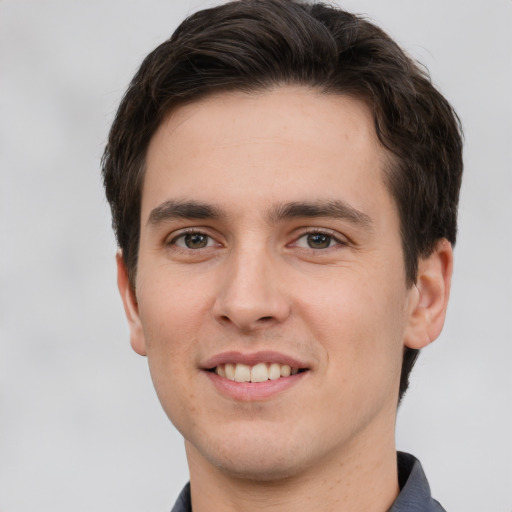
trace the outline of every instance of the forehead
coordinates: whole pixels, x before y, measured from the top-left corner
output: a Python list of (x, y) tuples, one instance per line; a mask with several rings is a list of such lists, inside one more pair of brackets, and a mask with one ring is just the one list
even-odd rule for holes
[(377, 139), (371, 109), (362, 101), (348, 96), (325, 94), (308, 88), (287, 86), (256, 93), (221, 93), (177, 108), (168, 115), (154, 135), (148, 148), (142, 206), (142, 219), (147, 218), (148, 212), (159, 203), (169, 199), (169, 195), (182, 199), (193, 198), (199, 200), (211, 201), (215, 193), (218, 201), (226, 200), (243, 207), (240, 197), (261, 204), (276, 202), (325, 199), (340, 199), (340, 194), (349, 193), (351, 202), (367, 202), (369, 192), (383, 192), (383, 170), (387, 155)]

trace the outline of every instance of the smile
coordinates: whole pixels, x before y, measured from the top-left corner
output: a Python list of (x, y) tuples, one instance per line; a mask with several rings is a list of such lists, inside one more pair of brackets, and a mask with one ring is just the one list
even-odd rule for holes
[(311, 374), (312, 367), (310, 362), (297, 359), (292, 356), (272, 351), (260, 351), (253, 353), (244, 353), (236, 351), (228, 351), (216, 355), (205, 361), (202, 366), (203, 374), (221, 394), (237, 401), (245, 402), (266, 400), (296, 386)]
[(276, 380), (281, 378), (285, 378), (305, 370), (300, 368), (292, 367), (286, 364), (260, 362), (252, 366), (241, 363), (231, 363), (221, 364), (212, 369), (219, 376), (233, 381), (242, 383), (244, 382), (259, 383), (271, 380)]

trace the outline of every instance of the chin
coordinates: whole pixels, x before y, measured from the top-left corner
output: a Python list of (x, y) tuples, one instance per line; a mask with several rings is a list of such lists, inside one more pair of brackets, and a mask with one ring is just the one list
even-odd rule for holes
[(301, 473), (313, 463), (311, 445), (295, 437), (291, 431), (288, 436), (267, 430), (266, 434), (258, 433), (250, 428), (243, 434), (225, 435), (222, 439), (210, 438), (201, 437), (199, 442), (187, 442), (187, 452), (191, 451), (196, 453), (200, 459), (205, 460), (212, 466), (233, 478), (263, 482), (287, 479)]
[(231, 459), (227, 460), (218, 458), (210, 461), (214, 466), (225, 474), (237, 479), (254, 481), (255, 482), (265, 482), (288, 479), (298, 474), (303, 470), (305, 465), (296, 460), (289, 457), (276, 458), (275, 455), (264, 460), (258, 458), (242, 457), (235, 461)]

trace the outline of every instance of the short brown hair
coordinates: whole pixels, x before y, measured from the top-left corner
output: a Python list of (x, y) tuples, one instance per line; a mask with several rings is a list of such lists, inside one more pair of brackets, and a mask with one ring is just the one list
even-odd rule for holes
[[(379, 28), (362, 18), (332, 6), (289, 0), (239, 0), (196, 13), (183, 21), (174, 34), (146, 57), (123, 98), (112, 126), (102, 162), (102, 169), (107, 198), (111, 206), (114, 228), (133, 287), (135, 283), (140, 229), (140, 211), (146, 152), (151, 138), (167, 113), (178, 106), (216, 92), (233, 90), (255, 92), (286, 84), (303, 85), (326, 93), (353, 95), (366, 101), (373, 111), (376, 132), (381, 143), (388, 150), (390, 163), (384, 171), (387, 185), (398, 207), (407, 283), (412, 286), (416, 279), (419, 258), (428, 256), (440, 239), (445, 238), (454, 244), (457, 230), (457, 206), (462, 173), (462, 138), (459, 120), (449, 103), (433, 86), (426, 72), (408, 57), (392, 39)], [(405, 348), (400, 387), (400, 399), (407, 388), (409, 375), (418, 354), (417, 350)]]

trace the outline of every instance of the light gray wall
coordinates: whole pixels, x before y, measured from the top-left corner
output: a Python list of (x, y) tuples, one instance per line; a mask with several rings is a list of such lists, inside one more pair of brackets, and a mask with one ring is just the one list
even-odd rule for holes
[[(0, 509), (4, 512), (168, 511), (187, 476), (182, 442), (166, 419), (153, 392), (145, 361), (130, 351), (123, 312), (116, 292), (114, 261), (115, 245), (99, 176), (99, 161), (111, 119), (126, 85), (147, 52), (168, 36), (186, 14), (212, 3), (203, 1), (41, 0), (1, 0), (0, 11)], [(423, 353), (414, 373), (412, 387), (398, 416), (397, 446), (421, 458), (435, 495), (450, 512), (512, 511), (512, 270), (512, 101), (512, 2), (508, 0), (475, 1), (439, 0), (349, 0), (343, 6), (373, 18), (429, 68), (434, 81), (457, 108), (466, 130), (466, 168), (461, 200), (460, 227), (452, 301), (444, 335)]]

